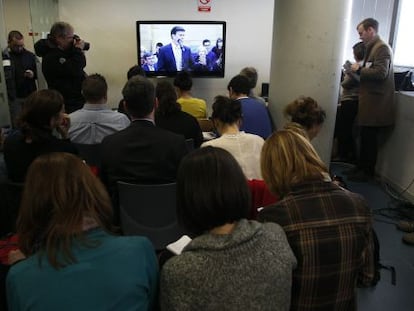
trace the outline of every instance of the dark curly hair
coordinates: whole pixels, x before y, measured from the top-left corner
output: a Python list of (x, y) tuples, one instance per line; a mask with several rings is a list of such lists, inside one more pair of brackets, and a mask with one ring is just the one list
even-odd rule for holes
[(39, 90), (31, 94), (25, 101), (21, 115), (18, 121), (18, 125), (22, 132), (25, 138), (29, 138), (32, 142), (41, 142), (49, 137), (49, 132), (53, 130), (50, 127), (51, 121), (53, 117), (58, 117), (64, 106), (64, 100), (61, 94), (55, 90), (43, 89), (45, 90)]
[(174, 87), (170, 82), (166, 81), (159, 81), (156, 86), (156, 96), (159, 102), (156, 114), (163, 115), (169, 115), (177, 111), (181, 111), (181, 105), (177, 101), (177, 96)]
[(309, 129), (316, 125), (319, 125), (323, 123), (326, 117), (325, 111), (318, 105), (317, 101), (310, 97), (301, 96), (292, 102), (287, 105), (284, 110), (284, 114), (289, 117), (291, 122), (295, 122), (299, 124), (308, 130)]
[(214, 102), (212, 106), (213, 111), (212, 114), (212, 119), (218, 120), (225, 124), (232, 124), (236, 122), (242, 118), (242, 110), (240, 101), (231, 99), (225, 96), (220, 95), (215, 97)]

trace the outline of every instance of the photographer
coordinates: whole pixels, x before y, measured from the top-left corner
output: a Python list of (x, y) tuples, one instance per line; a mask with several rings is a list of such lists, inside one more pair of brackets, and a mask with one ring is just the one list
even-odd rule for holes
[(70, 113), (83, 107), (85, 101), (81, 93), (81, 85), (86, 76), (84, 69), (86, 65), (86, 59), (84, 53), (85, 50), (89, 49), (89, 43), (84, 41), (74, 34), (74, 30), (72, 26), (65, 22), (56, 22), (52, 27), (47, 39), (42, 39), (35, 43), (35, 51), (38, 56), (42, 57), (42, 71), (48, 84), (48, 88), (57, 90), (63, 95), (65, 103), (65, 109), (66, 113)]

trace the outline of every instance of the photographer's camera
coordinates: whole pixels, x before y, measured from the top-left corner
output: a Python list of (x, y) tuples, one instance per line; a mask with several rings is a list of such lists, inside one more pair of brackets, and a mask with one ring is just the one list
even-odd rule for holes
[[(83, 49), (84, 51), (88, 51), (90, 48), (90, 43), (85, 41), (84, 42)], [(81, 38), (77, 35), (75, 34), (73, 37), (73, 39), (77, 42), (81, 40)]]

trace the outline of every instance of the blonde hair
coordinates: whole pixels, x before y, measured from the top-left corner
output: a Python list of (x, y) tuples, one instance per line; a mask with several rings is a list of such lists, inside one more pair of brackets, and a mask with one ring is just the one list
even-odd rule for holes
[(283, 128), (285, 130), (290, 130), (304, 137), (309, 140), (310, 140), (308, 134), (306, 130), (301, 124), (294, 122), (287, 122)]
[(91, 245), (90, 241), (86, 241), (83, 231), (83, 222), (85, 217), (89, 218), (98, 226), (109, 232), (114, 232), (116, 228), (112, 227), (112, 208), (110, 199), (103, 184), (92, 173), (90, 169), (80, 158), (68, 153), (49, 153), (40, 156), (34, 160), (28, 171), (17, 224), (17, 232), (19, 236), (19, 246), (23, 253), (28, 256), (38, 251), (46, 255), (51, 265), (57, 268), (76, 262), (72, 250), (73, 240), (78, 240), (86, 246)]
[(275, 132), (266, 140), (261, 153), (261, 169), (264, 180), (271, 192), (282, 197), (291, 191), (292, 185), (308, 180), (317, 179), (323, 179), (328, 170), (309, 141), (303, 136), (291, 130), (281, 130)]

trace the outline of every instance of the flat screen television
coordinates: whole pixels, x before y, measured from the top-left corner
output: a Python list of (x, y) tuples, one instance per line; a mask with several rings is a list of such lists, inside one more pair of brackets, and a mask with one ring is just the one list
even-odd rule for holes
[(224, 77), (225, 65), (226, 27), (226, 22), (222, 21), (136, 21), (137, 46), (138, 62), (145, 71), (148, 77), (166, 76), (169, 77), (175, 76), (177, 72), (183, 70), (191, 72), (193, 77)]

